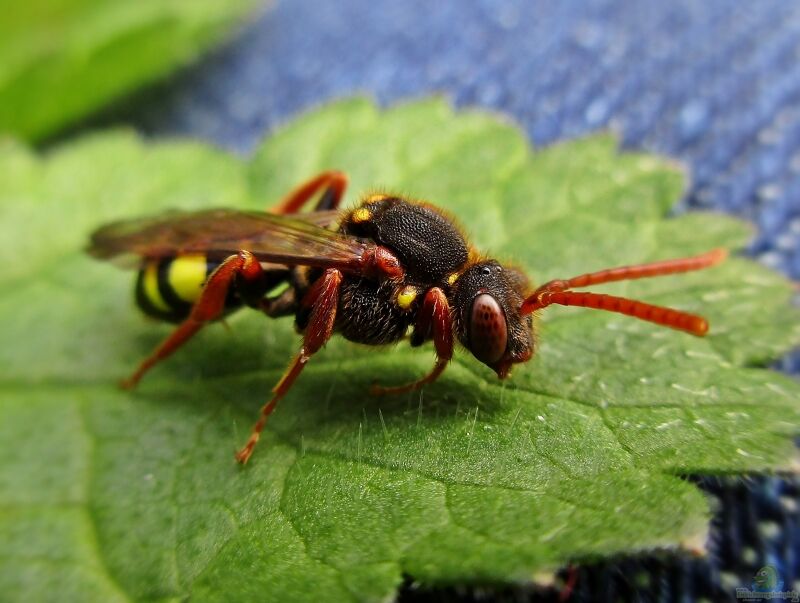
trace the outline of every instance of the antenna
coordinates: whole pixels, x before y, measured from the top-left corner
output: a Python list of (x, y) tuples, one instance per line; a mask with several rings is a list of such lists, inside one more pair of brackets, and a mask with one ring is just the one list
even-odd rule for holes
[(702, 255), (615, 268), (585, 274), (564, 280), (553, 280), (541, 286), (525, 300), (520, 308), (520, 315), (529, 314), (553, 304), (584, 307), (620, 313), (668, 327), (688, 332), (697, 336), (703, 336), (708, 330), (708, 322), (700, 316), (666, 307), (659, 306), (628, 298), (588, 292), (575, 292), (570, 289), (618, 281), (653, 277), (686, 272), (707, 268), (717, 264), (727, 257), (727, 251), (723, 249), (715, 249)]

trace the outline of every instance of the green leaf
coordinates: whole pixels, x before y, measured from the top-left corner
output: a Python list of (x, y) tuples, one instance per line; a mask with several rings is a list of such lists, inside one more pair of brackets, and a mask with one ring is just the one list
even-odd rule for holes
[(794, 470), (800, 395), (797, 382), (762, 367), (800, 340), (798, 312), (790, 307), (791, 283), (740, 256), (708, 271), (612, 285), (601, 288), (702, 313), (710, 318), (713, 332), (703, 340), (612, 314), (569, 308), (548, 309), (538, 326), (538, 355), (504, 384), (466, 353), (461, 353), (438, 382), (419, 395), (373, 398), (366, 394), (374, 380), (393, 385), (420, 376), (432, 366), (432, 348), (363, 348), (336, 338), (315, 357), (271, 420), (250, 464), (241, 470), (231, 458), (299, 342), (290, 320), (272, 321), (249, 311), (230, 318), (230, 330), (211, 326), (129, 394), (114, 386), (170, 329), (141, 319), (130, 303), (131, 275), (82, 255), (89, 231), (103, 222), (180, 207), (267, 207), (297, 183), (324, 169), (344, 169), (352, 175), (349, 201), (373, 186), (431, 200), (453, 212), (484, 250), (528, 268), (537, 281), (628, 263), (686, 255), (720, 246), (740, 250), (750, 234), (746, 226), (726, 216), (705, 214), (666, 217), (685, 185), (682, 171), (660, 158), (617, 151), (615, 138), (603, 135), (531, 152), (519, 131), (488, 114), (452, 112), (442, 100), (421, 101), (382, 112), (364, 99), (336, 103), (300, 119), (266, 141), (249, 163), (195, 142), (145, 144), (126, 131), (90, 137), (41, 157), (9, 142), (0, 151), (0, 218), (3, 224), (0, 312), (0, 443), (0, 590), (16, 599), (127, 600), (386, 600), (406, 574), (425, 584), (525, 581), (544, 578), (565, 563), (661, 547), (703, 548), (709, 515), (708, 500), (683, 474)]
[(216, 44), (254, 8), (257, 0), (237, 0), (233, 2), (217, 2), (209, 0), (30, 0), (0, 0), (0, 108), (0, 132), (8, 132), (32, 140), (40, 140), (143, 85), (151, 83), (195, 59), (200, 52)]

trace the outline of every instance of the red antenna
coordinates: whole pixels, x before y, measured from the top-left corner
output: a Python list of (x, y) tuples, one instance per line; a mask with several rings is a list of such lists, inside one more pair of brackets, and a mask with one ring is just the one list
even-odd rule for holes
[(553, 304), (584, 307), (620, 313), (668, 327), (685, 331), (698, 336), (703, 336), (708, 330), (708, 322), (700, 316), (627, 298), (588, 292), (575, 292), (570, 289), (617, 281), (653, 277), (686, 272), (703, 269), (717, 264), (727, 257), (727, 251), (723, 249), (716, 249), (701, 255), (687, 258), (668, 260), (603, 270), (578, 276), (565, 280), (553, 280), (541, 286), (523, 302), (519, 312), (523, 315), (531, 313)]

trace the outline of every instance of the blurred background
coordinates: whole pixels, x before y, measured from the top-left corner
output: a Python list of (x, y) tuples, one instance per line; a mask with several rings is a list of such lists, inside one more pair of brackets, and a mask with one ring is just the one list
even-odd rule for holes
[[(521, 125), (536, 146), (611, 128), (619, 133), (623, 146), (666, 154), (689, 165), (692, 184), (675, 211), (699, 208), (728, 212), (751, 220), (758, 230), (749, 253), (794, 279), (800, 279), (800, 4), (778, 0), (627, 1), (621, 0), (504, 1), (278, 0), (268, 6), (252, 1), (220, 7), (214, 3), (181, 1), (128, 3), (94, 0), (32, 0), (23, 5), (2, 0), (0, 27), (0, 128), (43, 148), (89, 130), (127, 123), (149, 137), (186, 136), (204, 139), (244, 154), (277, 127), (302, 112), (334, 98), (363, 93), (386, 105), (425, 95), (442, 94), (457, 106), (480, 107), (506, 114)], [(776, 565), (787, 588), (799, 588), (798, 480), (767, 477), (716, 479), (693, 476), (718, 502), (707, 560), (663, 555), (626, 559), (579, 569), (573, 597), (633, 600), (735, 600), (734, 587), (749, 584), (755, 571), (769, 563)], [(558, 596), (522, 588), (499, 591), (421, 590), (408, 583), (400, 598), (407, 600), (472, 600), (486, 595), (514, 601)], [(800, 354), (782, 360), (778, 369), (798, 374)]]

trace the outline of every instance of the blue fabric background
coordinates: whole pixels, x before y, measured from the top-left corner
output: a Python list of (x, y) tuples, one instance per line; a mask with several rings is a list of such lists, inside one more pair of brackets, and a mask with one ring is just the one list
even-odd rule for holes
[[(800, 267), (800, 4), (781, 0), (738, 1), (488, 0), (427, 2), (423, 0), (285, 0), (257, 19), (229, 44), (123, 115), (146, 133), (199, 136), (245, 153), (273, 128), (303, 110), (336, 97), (366, 92), (386, 104), (421, 95), (444, 92), (458, 106), (482, 106), (512, 115), (539, 145), (609, 127), (618, 129), (626, 146), (660, 152), (687, 162), (694, 178), (684, 206), (721, 209), (753, 220), (759, 231), (751, 251), (763, 262), (799, 279)], [(735, 585), (749, 585), (753, 572), (768, 561), (777, 564), (788, 589), (794, 588), (799, 569), (797, 481), (760, 478), (747, 482), (702, 479), (702, 486), (724, 501), (715, 520), (711, 561), (638, 559), (581, 570), (578, 592), (634, 593), (668, 600), (679, 597), (732, 598)], [(650, 586), (638, 588), (633, 575), (646, 569)], [(784, 370), (797, 371), (798, 356), (783, 361)]]

